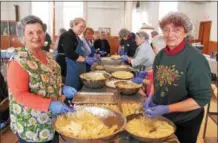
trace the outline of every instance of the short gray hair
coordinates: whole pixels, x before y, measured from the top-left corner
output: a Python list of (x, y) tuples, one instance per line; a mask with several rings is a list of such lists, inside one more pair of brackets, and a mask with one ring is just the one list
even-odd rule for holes
[(172, 23), (176, 26), (183, 26), (185, 30), (185, 32), (189, 35), (191, 34), (193, 29), (193, 25), (191, 21), (186, 14), (185, 14), (181, 12), (169, 12), (168, 14), (163, 17), (159, 23), (160, 26), (162, 30), (163, 30), (166, 25)]
[(144, 40), (149, 40), (149, 35), (144, 31), (140, 31), (135, 34), (141, 36), (139, 37), (146, 39)]
[(42, 20), (38, 17), (33, 15), (29, 15), (27, 16), (22, 19), (21, 20), (21, 21), (17, 23), (16, 29), (16, 33), (21, 42), (24, 44), (23, 38), (24, 34), (25, 25), (29, 24), (33, 24), (38, 23), (41, 25), (43, 30), (44, 30), (43, 28), (43, 24)]
[(73, 26), (79, 24), (81, 22), (87, 23), (86, 22), (83, 18), (79, 17), (76, 18), (70, 21), (70, 27), (73, 28)]
[(124, 28), (123, 28), (119, 31), (119, 35), (122, 39), (124, 37), (128, 37), (128, 36), (130, 33), (130, 31)]

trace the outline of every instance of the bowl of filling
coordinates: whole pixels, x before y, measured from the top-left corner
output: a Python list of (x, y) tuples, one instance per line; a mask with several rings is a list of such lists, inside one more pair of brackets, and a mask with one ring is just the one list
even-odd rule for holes
[(115, 82), (115, 85), (118, 90), (121, 94), (129, 95), (133, 95), (137, 93), (140, 89), (142, 86), (143, 85), (139, 84), (133, 82), (129, 80), (130, 81), (121, 81)]
[(86, 106), (76, 110), (76, 112), (72, 112), (64, 113), (52, 118), (52, 124), (54, 128), (62, 137), (65, 141), (67, 141), (81, 143), (100, 142), (109, 140), (113, 137), (118, 133), (124, 130), (126, 123), (126, 119), (124, 115), (117, 111), (106, 108), (94, 106)]
[(90, 88), (100, 88), (104, 86), (105, 86), (106, 79), (107, 80), (112, 76), (108, 73), (103, 71), (93, 71), (95, 72), (90, 72), (81, 74), (80, 77), (84, 85), (85, 85)]

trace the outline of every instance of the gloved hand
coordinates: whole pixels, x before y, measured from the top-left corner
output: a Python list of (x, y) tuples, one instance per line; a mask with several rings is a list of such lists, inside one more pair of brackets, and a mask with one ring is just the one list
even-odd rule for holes
[(141, 72), (136, 72), (136, 77), (139, 77), (144, 78), (148, 76), (148, 72), (144, 71), (139, 71)]
[(153, 96), (151, 95), (149, 95), (145, 101), (143, 105), (144, 110), (145, 112), (148, 108), (156, 106), (157, 105), (153, 103), (153, 98), (152, 100)]
[(122, 55), (122, 60), (124, 61), (128, 61), (128, 56), (126, 55)]
[(49, 109), (52, 113), (54, 115), (61, 114), (59, 113), (71, 112), (75, 112), (74, 108), (71, 108), (69, 107), (65, 104), (59, 101), (51, 101), (50, 106), (49, 104)]
[(90, 65), (91, 65), (95, 62), (93, 58), (91, 57), (87, 57), (85, 60), (86, 63)]
[(101, 58), (97, 56), (96, 56), (94, 57), (93, 58), (94, 62), (97, 62), (101, 60)]
[(124, 52), (124, 48), (121, 48), (119, 52), (120, 57), (121, 56), (125, 54)]
[(62, 90), (65, 97), (69, 99), (71, 99), (76, 95), (77, 91), (77, 90), (70, 86), (64, 86)]
[(140, 77), (136, 77), (132, 79), (132, 81), (138, 84), (142, 84), (142, 83), (144, 79)]
[(158, 106), (151, 107), (147, 109), (146, 110), (145, 112), (147, 116), (151, 117), (151, 118), (163, 115), (169, 113), (169, 106), (167, 105), (156, 105)]
[(100, 56), (101, 55), (103, 55), (107, 52), (103, 51), (99, 51)]

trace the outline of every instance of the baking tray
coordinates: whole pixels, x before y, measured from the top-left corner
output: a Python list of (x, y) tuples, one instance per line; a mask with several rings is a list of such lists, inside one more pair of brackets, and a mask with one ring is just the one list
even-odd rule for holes
[(115, 92), (78, 92), (76, 96), (74, 97), (72, 101), (74, 104), (78, 104), (93, 103), (109, 103), (113, 104), (118, 103), (120, 99), (120, 95), (119, 95), (118, 91), (113, 91)]

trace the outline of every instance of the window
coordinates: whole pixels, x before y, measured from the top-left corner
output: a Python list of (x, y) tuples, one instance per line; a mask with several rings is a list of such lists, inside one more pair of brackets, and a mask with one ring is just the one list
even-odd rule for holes
[(51, 24), (49, 23), (52, 23), (52, 15), (49, 15), (53, 12), (50, 12), (50, 4), (52, 3), (48, 2), (32, 2), (32, 14), (39, 17), (43, 22), (44, 23), (48, 24), (47, 25), (47, 32), (50, 33), (51, 33)]
[(83, 17), (83, 2), (63, 2), (63, 25), (65, 29), (69, 29), (70, 25), (70, 21), (77, 17)]

